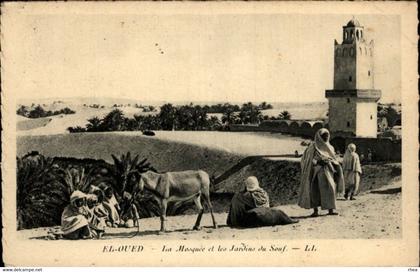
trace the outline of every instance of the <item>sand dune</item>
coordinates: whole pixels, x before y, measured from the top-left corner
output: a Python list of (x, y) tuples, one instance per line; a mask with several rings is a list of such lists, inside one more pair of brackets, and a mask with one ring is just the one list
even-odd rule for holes
[[(48, 135), (68, 133), (67, 128), (70, 127), (74, 127), (78, 126), (85, 127), (88, 122), (87, 120), (94, 117), (102, 118), (111, 111), (116, 108), (111, 107), (99, 108), (95, 108), (85, 107), (81, 105), (72, 105), (66, 104), (69, 108), (77, 112), (74, 114), (62, 114), (49, 117), (50, 122), (42, 126), (36, 125), (40, 119), (46, 119), (42, 118), (31, 119), (23, 117), (19, 118), (17, 130), (18, 130), (18, 135)], [(142, 109), (131, 107), (122, 107), (118, 109), (123, 111), (124, 115), (131, 118), (135, 115), (151, 114), (142, 112)], [(21, 118), (24, 118), (27, 127), (31, 127), (31, 129), (23, 129), (19, 127), (19, 123), (23, 122)], [(65, 107), (61, 106), (60, 108)]]
[[(141, 103), (137, 101), (128, 99), (88, 98), (79, 98), (55, 99), (54, 98), (34, 101), (20, 101), (24, 105), (36, 105), (40, 104), (45, 110), (59, 110), (67, 107), (75, 111), (75, 114), (65, 115), (63, 114), (49, 117), (51, 122), (40, 125), (39, 120), (45, 118), (31, 119), (18, 116), (17, 122), (22, 124), (17, 127), (18, 135), (48, 135), (53, 134), (68, 133), (67, 128), (78, 126), (85, 127), (87, 120), (95, 116), (101, 118), (115, 108), (112, 106), (115, 104), (123, 104), (118, 109), (122, 110), (126, 117), (132, 117), (135, 115), (141, 115), (156, 114), (156, 112), (143, 112), (142, 109), (134, 107), (135, 103), (146, 105), (154, 105), (155, 107), (164, 103), (157, 104), (157, 102), (151, 103)], [(262, 111), (263, 115), (273, 116), (277, 117), (279, 113), (285, 110), (289, 111), (293, 119), (299, 119), (318, 120), (326, 118), (327, 107), (327, 103), (317, 103), (309, 104), (275, 104), (276, 108)], [(215, 116), (220, 119), (222, 114), (217, 113), (215, 114), (209, 114), (209, 116)], [(98, 104), (101, 108), (92, 108), (88, 106), (94, 104)], [(24, 126), (21, 122), (22, 118), (27, 119)]]

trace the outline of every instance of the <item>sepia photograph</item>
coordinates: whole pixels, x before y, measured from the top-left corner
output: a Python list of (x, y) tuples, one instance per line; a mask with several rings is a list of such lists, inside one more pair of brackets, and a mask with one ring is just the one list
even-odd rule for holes
[[(259, 255), (254, 264), (267, 265), (418, 265), (418, 147), (416, 67), (417, 63), (416, 3), (321, 3), (317, 7), (309, 3), (167, 3), (39, 3), (2, 3), (2, 36), (3, 218), (7, 223), (3, 233), (5, 265), (53, 265), (96, 266), (102, 264), (139, 266), (148, 265), (253, 265), (248, 256)], [(387, 260), (386, 253), (398, 252), (394, 259)], [(233, 255), (232, 260), (220, 258)]]

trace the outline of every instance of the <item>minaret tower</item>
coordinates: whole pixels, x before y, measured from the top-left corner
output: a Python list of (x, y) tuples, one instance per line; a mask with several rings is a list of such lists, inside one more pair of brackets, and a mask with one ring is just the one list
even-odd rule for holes
[(371, 137), (376, 138), (377, 134), (377, 102), (381, 96), (381, 90), (374, 90), (374, 65), (373, 61), (374, 49), (374, 44), (372, 39), (369, 43), (365, 38), (364, 27), (354, 18), (343, 27), (343, 41), (340, 45), (335, 39), (334, 68), (334, 90), (326, 90), (326, 96), (329, 102), (329, 119), (328, 123), (332, 136), (357, 137)]

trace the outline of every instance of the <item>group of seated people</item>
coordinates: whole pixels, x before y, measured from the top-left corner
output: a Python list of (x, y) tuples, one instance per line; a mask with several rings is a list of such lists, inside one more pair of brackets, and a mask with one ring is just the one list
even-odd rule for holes
[(127, 213), (124, 217), (126, 218), (120, 218), (120, 213), (121, 209), (113, 191), (112, 187), (101, 183), (99, 186), (91, 186), (87, 194), (77, 190), (72, 193), (70, 197), (70, 203), (63, 211), (61, 219), (61, 228), (63, 237), (67, 239), (80, 239), (101, 238), (105, 231), (106, 227), (113, 228), (121, 226), (131, 227), (135, 225), (134, 217), (127, 218)]
[[(112, 187), (104, 185), (95, 186), (91, 185), (88, 193), (84, 193), (78, 190), (73, 192), (70, 197), (70, 204), (63, 210), (61, 221), (61, 229), (63, 238), (72, 240), (81, 239), (102, 238), (106, 228), (121, 227), (131, 227), (136, 226), (136, 220), (133, 220), (135, 215), (128, 208), (128, 212), (124, 214), (123, 218), (119, 218), (121, 209), (117, 201), (114, 193)], [(245, 179), (245, 189), (235, 194), (232, 200), (227, 221), (228, 226), (236, 228), (242, 228), (264, 226), (289, 224), (298, 222), (298, 220), (291, 218), (279, 209), (270, 208), (269, 203), (269, 196), (259, 185), (257, 178), (252, 176)]]

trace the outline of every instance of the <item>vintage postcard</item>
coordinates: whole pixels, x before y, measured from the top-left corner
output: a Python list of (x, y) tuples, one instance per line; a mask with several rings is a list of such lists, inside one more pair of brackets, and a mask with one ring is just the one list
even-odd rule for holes
[(30, 2), (1, 3), (1, 50), (3, 257), (7, 266), (416, 266), (419, 262), (418, 145), (417, 8), (416, 2), (285, 2)]

